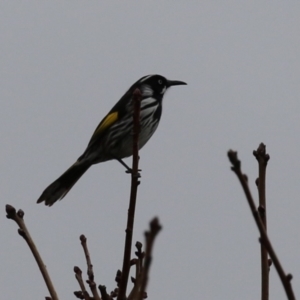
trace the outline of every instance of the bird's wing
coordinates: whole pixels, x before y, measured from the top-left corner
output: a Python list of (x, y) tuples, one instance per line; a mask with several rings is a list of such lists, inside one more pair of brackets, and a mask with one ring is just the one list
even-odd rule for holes
[(130, 92), (128, 91), (114, 106), (109, 112), (102, 120), (95, 130), (92, 136), (88, 145), (88, 147), (98, 142), (110, 127), (123, 118), (127, 111), (126, 107), (126, 103), (130, 100)]
[(78, 162), (89, 157), (91, 153), (93, 154), (95, 150), (95, 145), (98, 146), (96, 145), (100, 142), (101, 144), (101, 140), (103, 136), (107, 131), (112, 126), (120, 119), (120, 115), (119, 112), (112, 109), (102, 120), (97, 127), (94, 132), (90, 140), (86, 149), (82, 155), (78, 158)]
[(91, 144), (96, 140), (103, 135), (104, 132), (119, 120), (119, 114), (117, 111), (113, 111), (109, 113), (108, 113), (100, 123), (95, 130), (93, 134), (89, 143), (90, 144)]

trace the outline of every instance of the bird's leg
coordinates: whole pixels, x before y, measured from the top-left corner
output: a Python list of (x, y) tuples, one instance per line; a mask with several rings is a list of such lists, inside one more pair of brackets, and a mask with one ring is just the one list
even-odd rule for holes
[[(126, 168), (126, 173), (131, 174), (133, 173), (132, 167), (131, 169), (122, 159), (115, 157), (114, 158)], [(140, 177), (141, 177), (140, 173), (139, 172), (141, 171), (139, 168), (137, 176)]]
[(129, 167), (122, 159), (116, 158), (115, 158), (118, 162), (122, 164), (127, 170), (126, 172), (131, 173), (132, 172), (132, 168)]

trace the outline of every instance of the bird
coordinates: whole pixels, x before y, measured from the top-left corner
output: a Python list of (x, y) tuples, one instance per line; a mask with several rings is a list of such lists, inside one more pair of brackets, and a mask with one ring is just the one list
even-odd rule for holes
[(139, 149), (141, 149), (148, 141), (156, 130), (158, 126), (162, 113), (162, 103), (165, 93), (170, 87), (180, 85), (186, 85), (185, 81), (169, 80), (162, 76), (156, 74), (144, 76), (134, 83), (113, 107), (97, 126), (84, 152), (70, 168), (66, 170), (63, 174), (46, 188), (38, 199), (37, 203), (45, 202), (45, 205), (51, 206), (57, 201), (63, 199), (66, 195), (80, 178), (92, 165), (112, 160), (117, 160), (130, 172), (130, 168), (121, 160), (131, 156), (133, 152), (133, 140), (132, 136), (133, 128), (133, 94), (136, 89), (139, 89), (141, 94), (140, 111), (140, 118)]

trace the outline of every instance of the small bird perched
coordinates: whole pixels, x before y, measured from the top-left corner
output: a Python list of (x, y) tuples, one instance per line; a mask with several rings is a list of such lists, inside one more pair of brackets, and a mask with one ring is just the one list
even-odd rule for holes
[(132, 137), (133, 127), (133, 106), (132, 99), (133, 93), (137, 87), (141, 91), (140, 117), (139, 150), (143, 147), (151, 137), (157, 128), (162, 112), (162, 102), (164, 94), (169, 87), (177, 85), (186, 85), (186, 82), (168, 80), (164, 77), (160, 75), (149, 75), (143, 77), (134, 83), (103, 119), (95, 130), (85, 151), (72, 166), (57, 179), (47, 187), (37, 201), (39, 203), (45, 201), (45, 205), (52, 206), (57, 200), (61, 200), (70, 190), (79, 179), (92, 165), (110, 160), (116, 159), (129, 170), (131, 170), (121, 159), (131, 156), (133, 151), (133, 141)]

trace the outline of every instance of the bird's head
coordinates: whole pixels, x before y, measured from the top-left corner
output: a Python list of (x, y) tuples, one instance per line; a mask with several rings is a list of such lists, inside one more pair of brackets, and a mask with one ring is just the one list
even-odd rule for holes
[(148, 75), (143, 77), (134, 84), (134, 88), (139, 88), (141, 91), (142, 95), (146, 97), (150, 97), (154, 95), (159, 96), (163, 96), (167, 89), (172, 86), (179, 85), (186, 85), (186, 83), (182, 81), (173, 80), (169, 80), (164, 77), (160, 75)]

